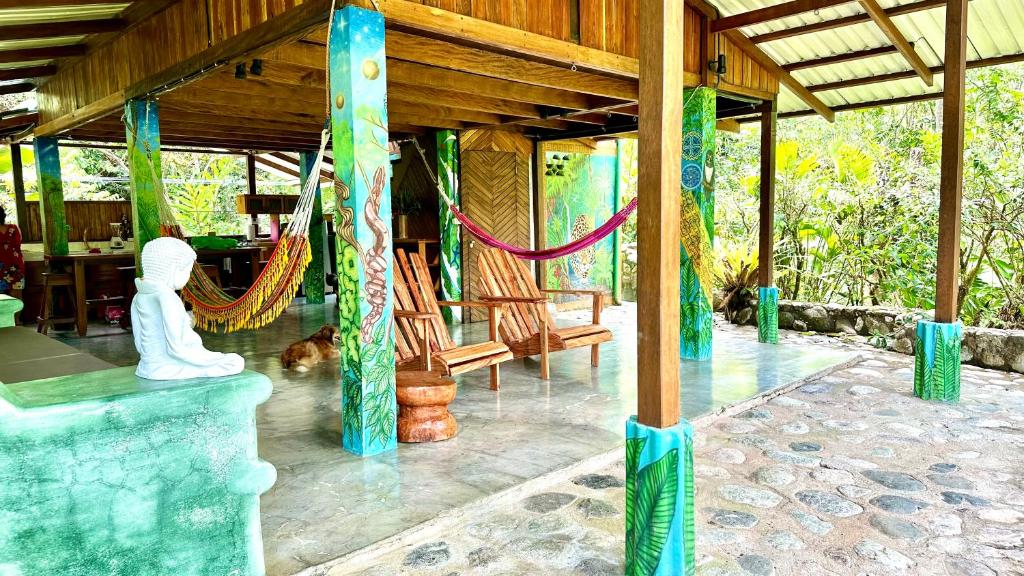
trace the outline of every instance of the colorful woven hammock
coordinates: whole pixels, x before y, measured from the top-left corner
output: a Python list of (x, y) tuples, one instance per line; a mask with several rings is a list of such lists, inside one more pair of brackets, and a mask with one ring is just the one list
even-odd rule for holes
[(638, 200), (634, 198), (629, 204), (620, 210), (601, 226), (581, 238), (560, 246), (537, 250), (533, 250), (505, 243), (493, 237), (461, 212), (448, 196), (431, 168), (423, 150), (414, 137), (412, 141), (437, 188), (440, 196), (447, 205), (453, 215), (465, 229), (487, 246), (506, 251), (522, 259), (535, 261), (552, 259), (572, 254), (583, 250), (601, 241), (621, 226), (636, 209)]
[[(191, 304), (197, 327), (203, 330), (224, 333), (261, 328), (276, 319), (288, 306), (302, 281), (312, 256), (308, 240), (308, 231), (319, 179), (320, 169), (330, 134), (324, 129), (319, 150), (287, 226), (266, 265), (250, 287), (241, 297), (233, 298), (216, 285), (197, 263), (193, 266), (189, 282), (182, 291), (183, 298)], [(158, 187), (157, 196), (162, 235), (183, 239), (182, 229), (177, 222), (160, 178), (153, 175)]]

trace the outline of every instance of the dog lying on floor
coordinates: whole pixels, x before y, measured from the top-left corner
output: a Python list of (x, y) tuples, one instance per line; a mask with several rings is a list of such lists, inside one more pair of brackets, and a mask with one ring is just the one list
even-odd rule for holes
[(293, 369), (300, 372), (305, 372), (321, 361), (340, 357), (340, 352), (337, 347), (340, 337), (340, 330), (332, 325), (324, 325), (315, 333), (308, 338), (291, 344), (281, 355), (281, 363), (287, 369)]

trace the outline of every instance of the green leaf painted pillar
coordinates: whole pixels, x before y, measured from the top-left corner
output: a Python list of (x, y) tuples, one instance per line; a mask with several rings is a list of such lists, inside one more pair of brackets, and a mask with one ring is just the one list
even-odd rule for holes
[(161, 226), (158, 196), (162, 189), (160, 182), (162, 175), (160, 157), (160, 141), (158, 107), (156, 100), (131, 100), (126, 103), (124, 119), (125, 123), (132, 208), (132, 222), (137, 276), (141, 276), (143, 272), (140, 258), (142, 249), (146, 243), (161, 236)]
[[(323, 214), (319, 173), (311, 176), (316, 180), (315, 196), (313, 203), (308, 234), (312, 258), (304, 276), (303, 290), (307, 304), (321, 304), (325, 302), (325, 276), (324, 247), (326, 236), (326, 231)], [(305, 187), (316, 159), (317, 151), (305, 151), (299, 153), (300, 187)]]
[(686, 420), (671, 428), (659, 429), (640, 424), (634, 416), (626, 423), (626, 569), (625, 576), (693, 576), (695, 568), (694, 485), (693, 476), (693, 428)]
[(716, 110), (716, 90), (704, 87), (684, 91), (681, 193), (680, 310), (680, 354), (682, 358), (702, 360), (710, 358), (712, 349), (713, 255), (712, 251), (714, 232), (714, 177)]
[(395, 449), (397, 412), (394, 363), (392, 222), (386, 96), (384, 21), (382, 14), (349, 5), (335, 12), (331, 25), (329, 45), (329, 75), (333, 156), (338, 186), (337, 251), (342, 362), (341, 369), (343, 446), (357, 455), (371, 455)]
[(958, 322), (954, 323), (939, 323), (921, 320), (917, 325), (915, 351), (914, 395), (925, 400), (938, 400), (948, 402), (958, 402), (960, 398), (962, 324)]
[[(462, 266), (460, 228), (451, 211), (443, 199), (439, 198), (440, 226), (440, 276), (442, 299), (448, 301), (462, 301), (462, 287), (461, 270)], [(439, 182), (445, 193), (456, 205), (460, 205), (459, 174), (459, 150), (457, 133), (453, 130), (441, 130), (436, 133), (437, 163), (437, 174)], [(442, 313), (447, 323), (453, 324), (462, 322), (462, 308), (442, 307)]]
[(778, 300), (779, 292), (777, 287), (759, 287), (759, 294), (757, 315), (758, 329), (758, 336), (759, 342), (765, 343), (778, 344)]
[[(621, 304), (622, 287), (621, 282), (622, 263), (621, 258), (621, 236), (620, 227), (613, 232), (612, 271), (612, 300), (615, 305)], [(613, 191), (613, 204), (612, 209), (613, 213), (617, 213), (622, 209), (623, 173), (623, 163), (625, 159), (622, 141), (620, 138), (616, 143), (616, 150)]]
[(0, 386), (0, 573), (23, 576), (92, 575), (214, 575), (260, 576), (265, 573), (258, 497), (276, 481), (274, 467), (258, 458), (255, 409), (271, 395), (272, 385), (268, 377), (248, 370), (235, 376), (157, 382), (136, 377), (133, 366)]
[(38, 137), (33, 140), (34, 155), (37, 172), (37, 184), (40, 206), (40, 216), (44, 249), (46, 255), (67, 255), (69, 250), (68, 245), (68, 229), (65, 212), (60, 160), (57, 139), (50, 137)]

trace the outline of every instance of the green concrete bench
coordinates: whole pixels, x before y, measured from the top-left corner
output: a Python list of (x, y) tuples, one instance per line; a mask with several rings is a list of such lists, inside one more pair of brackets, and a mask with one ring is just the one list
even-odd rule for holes
[(0, 328), (15, 326), (16, 324), (15, 320), (17, 315), (23, 308), (23, 301), (5, 294), (0, 294)]
[(231, 377), (158, 382), (135, 377), (133, 367), (125, 367), (0, 386), (0, 574), (37, 575), (71, 574), (194, 575), (259, 575), (264, 573), (258, 496), (270, 488), (277, 477), (273, 466), (258, 459), (254, 408), (269, 397), (273, 386), (265, 375), (249, 371)]

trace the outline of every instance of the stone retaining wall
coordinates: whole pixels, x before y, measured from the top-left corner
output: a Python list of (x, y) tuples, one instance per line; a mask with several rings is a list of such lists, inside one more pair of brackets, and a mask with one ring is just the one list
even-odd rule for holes
[[(914, 311), (885, 307), (860, 307), (779, 300), (779, 328), (804, 332), (808, 331), (852, 337), (874, 338), (880, 344), (884, 344), (887, 349), (910, 355), (914, 353), (916, 322), (920, 319), (932, 319), (932, 312)], [(971, 327), (965, 327), (962, 354), (963, 363), (989, 368), (1024, 373), (1024, 330), (1006, 330)], [(738, 311), (732, 322), (756, 326), (756, 302), (751, 307)]]

